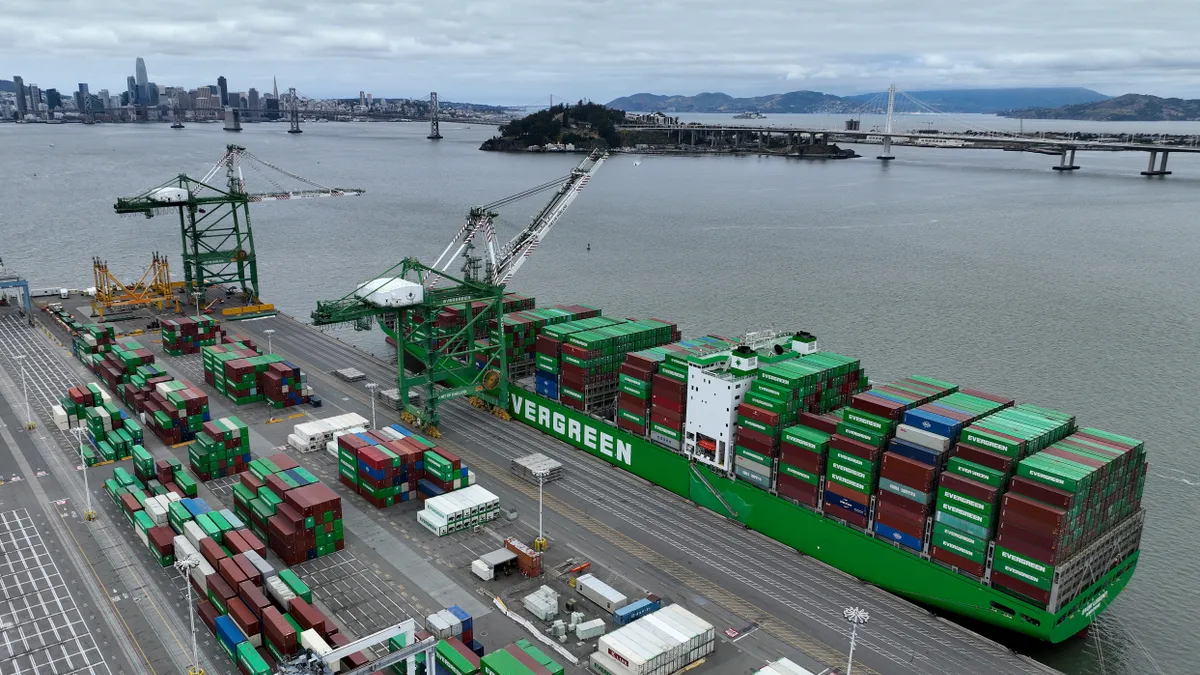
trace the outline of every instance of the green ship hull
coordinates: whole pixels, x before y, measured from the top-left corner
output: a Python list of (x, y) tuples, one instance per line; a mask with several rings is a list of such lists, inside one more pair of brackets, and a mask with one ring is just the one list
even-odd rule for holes
[(1138, 558), (1137, 550), (1054, 614), (954, 571), (887, 540), (880, 539), (738, 480), (731, 480), (666, 449), (541, 396), (515, 386), (510, 390), (509, 413), (517, 420), (632, 473), (678, 495), (871, 584), (925, 605), (1052, 643), (1062, 642), (1086, 629), (1120, 593), (1132, 577)]

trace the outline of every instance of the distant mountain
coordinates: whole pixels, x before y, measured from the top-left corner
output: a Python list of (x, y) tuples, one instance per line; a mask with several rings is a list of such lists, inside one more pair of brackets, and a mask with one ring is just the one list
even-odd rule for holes
[[(842, 114), (856, 112), (868, 101), (879, 97), (886, 104), (886, 92), (843, 97), (812, 91), (796, 91), (787, 93), (744, 98), (736, 98), (723, 93), (703, 93), (693, 96), (674, 95), (668, 96), (643, 93), (615, 99), (606, 105), (628, 111), (653, 112), (735, 113), (749, 111), (765, 113), (813, 113)], [(1019, 108), (1053, 107), (1107, 100), (1105, 95), (1085, 88), (1017, 88), (1001, 89), (934, 90), (905, 92), (910, 96), (939, 111), (961, 113), (992, 113)], [(913, 105), (902, 100), (899, 109), (911, 109)]]
[(8, 80), (0, 79), (0, 92), (15, 92), (15, 85), (13, 81)]
[(1126, 94), (1102, 101), (1055, 107), (1033, 107), (1005, 111), (1000, 114), (1007, 117), (1031, 119), (1061, 119), (1099, 121), (1189, 121), (1200, 120), (1200, 100), (1194, 99), (1165, 98), (1140, 94)]
[[(990, 114), (1017, 108), (1055, 107), (1104, 101), (1111, 97), (1086, 88), (1007, 88), (1003, 89), (971, 89), (908, 91), (904, 93), (937, 110), (945, 112)], [(861, 104), (879, 95), (886, 102), (886, 91), (875, 94), (866, 94), (846, 97)], [(902, 109), (913, 108), (910, 103)]]

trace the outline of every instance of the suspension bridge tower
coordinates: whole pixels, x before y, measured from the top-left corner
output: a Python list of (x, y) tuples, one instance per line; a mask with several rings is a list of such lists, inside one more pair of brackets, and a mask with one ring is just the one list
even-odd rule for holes
[(437, 140), (442, 139), (439, 128), (439, 109), (438, 96), (437, 92), (431, 92), (430, 97), (430, 134), (426, 137), (431, 140)]
[(303, 132), (300, 128), (299, 107), (299, 97), (294, 87), (288, 90), (289, 101), (288, 104), (288, 114), (290, 127), (288, 131), (289, 134), (298, 134)]

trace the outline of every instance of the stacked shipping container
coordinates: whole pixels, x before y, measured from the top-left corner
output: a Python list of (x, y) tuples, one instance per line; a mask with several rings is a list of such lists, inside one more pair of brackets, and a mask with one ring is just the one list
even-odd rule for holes
[(336, 444), (339, 463), (339, 480), (362, 496), (378, 509), (406, 501), (433, 497), (474, 484), (474, 476), (457, 456), (399, 425), (392, 425), (385, 429), (356, 431), (336, 434)]
[(600, 310), (595, 310), (595, 316), (585, 316), (554, 323), (548, 323), (542, 329), (535, 341), (535, 387), (538, 393), (556, 400), (560, 398), (559, 376), (562, 346), (567, 337), (571, 334), (611, 326), (621, 321), (598, 315)]
[(190, 468), (204, 481), (236, 474), (246, 470), (251, 457), (248, 427), (235, 416), (205, 422), (201, 431), (196, 434), (195, 441), (188, 449)]
[(217, 345), (221, 342), (220, 323), (209, 315), (191, 316), (178, 319), (164, 319), (160, 320), (162, 342), (164, 351), (171, 356), (200, 353), (201, 347)]
[(286, 455), (280, 453), (248, 462), (248, 471), (240, 474), (240, 483), (234, 486), (235, 513), (249, 523), (251, 531), (268, 542), (269, 546), (290, 566), (344, 549), (344, 537), (340, 497), (310, 473)]
[(299, 368), (276, 354), (259, 354), (256, 349), (248, 348), (242, 343), (233, 343), (225, 345), (202, 347), (202, 358), (206, 381), (223, 394), (238, 405), (266, 400), (273, 408), (279, 409), (308, 402), (311, 393), (306, 383), (306, 377)]
[(502, 340), (505, 349), (511, 377), (517, 378), (527, 376), (532, 373), (535, 367), (535, 348), (537, 338), (545, 327), (575, 320), (600, 316), (599, 310), (583, 305), (558, 305), (548, 308), (534, 309), (532, 299), (522, 298), (522, 303), (510, 303), (506, 295), (505, 312), (501, 322), (502, 330), (497, 330), (494, 321), (490, 334), (490, 340)]

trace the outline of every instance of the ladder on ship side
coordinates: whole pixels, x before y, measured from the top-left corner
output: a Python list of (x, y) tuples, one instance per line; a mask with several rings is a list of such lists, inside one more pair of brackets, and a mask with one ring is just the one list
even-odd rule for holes
[(731, 507), (718, 490), (714, 488), (703, 474), (699, 470), (693, 462), (690, 466), (692, 472), (717, 499), (734, 518), (738, 517), (737, 512)]

